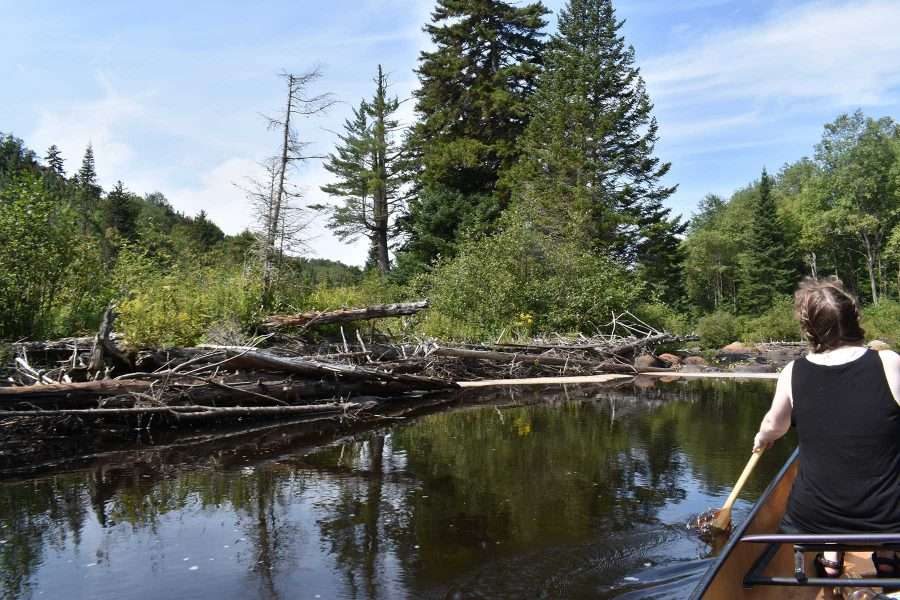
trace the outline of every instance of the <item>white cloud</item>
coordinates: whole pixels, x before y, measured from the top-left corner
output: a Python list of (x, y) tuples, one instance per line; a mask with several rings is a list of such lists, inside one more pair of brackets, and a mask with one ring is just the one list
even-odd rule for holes
[(78, 171), (85, 148), (91, 142), (96, 157), (103, 157), (97, 163), (98, 180), (105, 187), (110, 187), (120, 177), (119, 173), (134, 159), (134, 150), (122, 134), (123, 125), (142, 116), (145, 112), (142, 98), (120, 94), (111, 85), (101, 72), (96, 77), (103, 90), (103, 95), (98, 99), (80, 103), (73, 103), (66, 108), (59, 110), (42, 109), (36, 127), (28, 138), (29, 145), (33, 147), (42, 155), (50, 145), (57, 144), (67, 161), (66, 170), (71, 175)]
[(644, 63), (643, 72), (652, 96), (665, 105), (704, 103), (717, 99), (768, 100), (815, 99), (837, 106), (873, 105), (887, 101), (890, 90), (900, 84), (900, 6), (895, 0), (870, 0), (863, 2), (810, 2), (772, 13), (760, 24), (718, 32), (674, 53)]

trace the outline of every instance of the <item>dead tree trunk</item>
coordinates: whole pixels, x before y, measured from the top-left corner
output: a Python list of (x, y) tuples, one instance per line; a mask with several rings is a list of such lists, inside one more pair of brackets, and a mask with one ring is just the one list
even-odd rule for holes
[(325, 312), (309, 312), (292, 315), (271, 315), (263, 325), (268, 328), (291, 327), (308, 327), (312, 325), (320, 325), (339, 322), (344, 322), (411, 315), (427, 308), (428, 304), (427, 300), (414, 302), (377, 305), (362, 308), (350, 309), (342, 309)]

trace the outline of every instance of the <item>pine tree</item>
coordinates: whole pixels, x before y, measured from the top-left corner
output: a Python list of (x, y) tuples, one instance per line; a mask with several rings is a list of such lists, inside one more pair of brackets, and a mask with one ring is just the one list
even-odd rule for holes
[(380, 271), (386, 274), (390, 269), (389, 246), (396, 233), (395, 213), (404, 199), (401, 191), (407, 176), (406, 157), (396, 137), (400, 125), (394, 116), (400, 104), (399, 99), (389, 97), (387, 78), (380, 65), (375, 79), (376, 89), (371, 101), (363, 101), (353, 111), (353, 118), (345, 121), (345, 133), (339, 136), (340, 142), (334, 153), (330, 154), (324, 167), (337, 178), (336, 182), (321, 187), (323, 191), (342, 200), (343, 204), (337, 207), (321, 206), (314, 207), (332, 213), (328, 225), (342, 241), (352, 241), (362, 236), (368, 238), (377, 255), (377, 264)]
[(76, 176), (76, 181), (88, 208), (91, 207), (99, 200), (102, 191), (100, 187), (97, 183), (97, 178), (94, 155), (92, 146), (89, 142), (83, 157), (82, 164)]
[(559, 31), (549, 39), (544, 57), (545, 67), (533, 99), (533, 117), (521, 143), (523, 160), (510, 176), (522, 197), (538, 204), (548, 227), (566, 229), (560, 233), (576, 236), (596, 249), (613, 252), (630, 264), (643, 263), (659, 284), (670, 279), (679, 265), (656, 254), (660, 248), (674, 248), (684, 227), (678, 219), (671, 219), (662, 202), (676, 190), (660, 183), (671, 167), (654, 156), (658, 122), (651, 116), (652, 105), (634, 61), (634, 49), (626, 44), (610, 0), (570, 0), (559, 16)]
[(410, 208), (406, 228), (411, 238), (406, 248), (425, 264), (442, 248), (451, 251), (460, 230), (470, 224), (488, 226), (496, 219), (508, 199), (508, 193), (498, 187), (499, 178), (518, 158), (517, 140), (530, 119), (528, 104), (540, 66), (542, 28), (547, 9), (539, 2), (518, 6), (499, 0), (439, 0), (426, 30), (437, 48), (421, 54), (418, 72), (421, 88), (415, 93), (420, 121), (412, 137), (423, 166), (418, 183), (421, 192)]
[(44, 162), (51, 172), (62, 178), (65, 178), (64, 161), (58, 148), (55, 144), (49, 147)]
[(748, 246), (741, 259), (739, 279), (738, 303), (742, 312), (750, 314), (758, 314), (769, 308), (773, 300), (779, 296), (789, 294), (794, 286), (795, 272), (792, 268), (792, 256), (786, 240), (783, 224), (777, 213), (772, 191), (772, 180), (763, 168), (754, 207)]
[(106, 226), (115, 229), (123, 238), (133, 241), (137, 238), (137, 220), (140, 209), (137, 203), (130, 193), (126, 190), (122, 181), (118, 181), (107, 195), (105, 201), (105, 216)]

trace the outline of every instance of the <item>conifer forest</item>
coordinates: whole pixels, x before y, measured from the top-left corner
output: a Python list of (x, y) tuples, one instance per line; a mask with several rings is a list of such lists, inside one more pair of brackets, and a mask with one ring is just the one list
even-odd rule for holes
[[(34, 148), (14, 131), (0, 133), (0, 339), (8, 342), (96, 334), (107, 306), (117, 307), (116, 329), (126, 346), (166, 347), (250, 340), (270, 315), (429, 299), (429, 310), (402, 323), (394, 333), (461, 342), (519, 340), (550, 333), (594, 335), (625, 310), (656, 329), (697, 336), (709, 348), (736, 341), (800, 340), (792, 315), (792, 293), (802, 276), (838, 275), (860, 298), (868, 337), (897, 342), (900, 329), (900, 125), (890, 118), (873, 118), (859, 111), (835, 115), (809, 143), (809, 154), (784, 165), (760, 165), (730, 197), (707, 194), (689, 214), (677, 214), (666, 204), (678, 186), (656, 144), (663, 135), (641, 72), (611, 0), (569, 0), (553, 19), (543, 4), (497, 0), (437, 0), (425, 29), (432, 45), (418, 57), (413, 98), (393, 94), (394, 67), (384, 64), (371, 74), (370, 94), (359, 100), (330, 94), (327, 68), (285, 74), (271, 82), (284, 101), (267, 119), (278, 140), (262, 179), (243, 184), (255, 218), (240, 235), (227, 235), (204, 213), (185, 215), (170, 204), (164, 190), (139, 196), (123, 180), (106, 190), (98, 184), (94, 152), (89, 144), (81, 156), (63, 156), (58, 147)], [(320, 218), (344, 242), (367, 241), (371, 252), (364, 268), (353, 267), (309, 253), (308, 222)], [(325, 156), (313, 156), (295, 123), (328, 110), (346, 116)], [(321, 159), (331, 179), (320, 188), (333, 202), (311, 206), (297, 192), (303, 182), (297, 165)], [(414, 122), (400, 119), (404, 102), (414, 104)]]

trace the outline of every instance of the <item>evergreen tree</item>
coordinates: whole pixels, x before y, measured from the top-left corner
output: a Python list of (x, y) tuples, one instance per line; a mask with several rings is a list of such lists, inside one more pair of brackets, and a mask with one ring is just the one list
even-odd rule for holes
[(60, 177), (65, 178), (64, 161), (58, 148), (55, 144), (49, 147), (44, 162), (51, 172)]
[(753, 210), (748, 246), (741, 257), (739, 279), (738, 302), (741, 311), (750, 314), (759, 314), (766, 310), (778, 296), (790, 294), (795, 284), (795, 272), (793, 268), (792, 255), (786, 241), (783, 224), (777, 213), (772, 191), (772, 181), (765, 169), (763, 169)]
[(126, 190), (122, 181), (117, 181), (112, 191), (107, 194), (104, 208), (106, 225), (116, 230), (126, 240), (134, 241), (137, 237), (137, 221), (140, 210), (137, 202), (130, 193)]
[(451, 250), (460, 230), (469, 225), (491, 225), (506, 203), (508, 194), (498, 188), (499, 175), (516, 161), (519, 153), (516, 142), (529, 120), (528, 99), (532, 94), (539, 69), (542, 46), (540, 38), (547, 9), (539, 2), (518, 6), (499, 0), (439, 0), (426, 30), (437, 48), (421, 53), (418, 73), (421, 85), (416, 94), (416, 108), (421, 118), (412, 138), (423, 163), (419, 181), (420, 195), (411, 205), (405, 225), (410, 237), (407, 248), (421, 263), (427, 263), (442, 249)]
[(338, 239), (351, 241), (363, 236), (369, 239), (377, 256), (377, 264), (380, 271), (386, 274), (390, 269), (389, 246), (396, 233), (395, 213), (404, 199), (401, 191), (407, 176), (406, 158), (395, 135), (400, 126), (394, 115), (399, 107), (399, 99), (388, 97), (388, 81), (380, 65), (375, 79), (376, 89), (371, 101), (363, 101), (353, 111), (353, 118), (345, 121), (345, 133), (340, 136), (340, 144), (325, 163), (325, 168), (337, 177), (337, 181), (320, 188), (325, 192), (342, 200), (343, 204), (337, 207), (317, 205), (316, 209), (331, 212), (328, 227), (337, 233)]
[(202, 209), (196, 218), (190, 220), (189, 224), (192, 239), (197, 243), (202, 251), (206, 252), (225, 239), (225, 234), (216, 224), (209, 220), (208, 215)]
[(97, 176), (95, 166), (95, 162), (92, 144), (89, 143), (86, 149), (83, 157), (82, 164), (76, 176), (76, 181), (81, 192), (85, 208), (91, 209), (99, 199), (102, 192), (101, 188), (97, 183)]
[(559, 31), (549, 39), (544, 57), (545, 68), (532, 101), (533, 117), (521, 143), (523, 159), (511, 176), (522, 197), (539, 205), (546, 227), (566, 229), (560, 233), (576, 236), (597, 250), (612, 251), (630, 264), (643, 263), (659, 287), (676, 280), (679, 258), (677, 252), (661, 256), (653, 253), (678, 246), (677, 237), (685, 229), (678, 219), (671, 219), (662, 202), (676, 190), (660, 183), (671, 166), (654, 156), (658, 125), (651, 114), (652, 105), (634, 61), (634, 49), (626, 44), (610, 0), (570, 0), (559, 16)]

